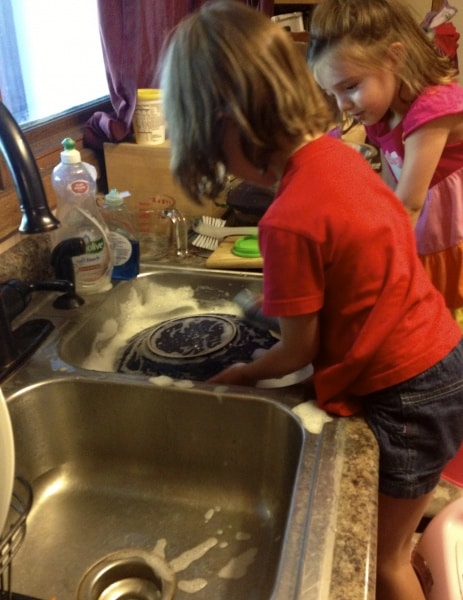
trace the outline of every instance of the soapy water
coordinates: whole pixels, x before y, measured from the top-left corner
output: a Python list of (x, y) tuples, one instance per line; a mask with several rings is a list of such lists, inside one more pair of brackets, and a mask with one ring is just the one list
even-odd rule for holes
[[(120, 303), (118, 318), (109, 318), (103, 322), (92, 344), (91, 351), (82, 363), (83, 368), (96, 371), (113, 372), (118, 371), (118, 363), (122, 352), (132, 338), (146, 329), (167, 320), (204, 314), (205, 308), (195, 296), (195, 290), (190, 286), (174, 288), (151, 283), (141, 292), (131, 288), (127, 301)], [(310, 377), (313, 371), (312, 365), (308, 365), (298, 371), (279, 378), (258, 381), (256, 388), (276, 388), (294, 385)], [(242, 317), (242, 310), (232, 299), (223, 298), (207, 304), (207, 314), (226, 314), (237, 317)], [(194, 385), (189, 379), (177, 380), (164, 373), (152, 376), (149, 381), (158, 386), (175, 386), (190, 387)], [(263, 348), (253, 351), (251, 359), (255, 359), (267, 349)]]
[(333, 418), (317, 406), (315, 400), (310, 400), (299, 404), (292, 409), (292, 410), (300, 419), (304, 427), (309, 433), (320, 434), (323, 428), (324, 424), (333, 421)]
[[(216, 573), (211, 573), (210, 567), (204, 566), (204, 577), (187, 578), (187, 570), (203, 559), (215, 548), (224, 549), (229, 546), (228, 542), (219, 543), (218, 537), (210, 536), (194, 546), (186, 550), (177, 556), (169, 560), (167, 557), (168, 543), (167, 539), (163, 538), (158, 539), (152, 551), (157, 556), (168, 563), (176, 575), (186, 573), (177, 579), (177, 586), (180, 591), (190, 594), (196, 594), (211, 583), (211, 578), (238, 580), (246, 576), (250, 568), (253, 564), (258, 554), (258, 549), (254, 546), (237, 550), (237, 555), (224, 557), (223, 563)], [(234, 539), (243, 543), (252, 539), (252, 534), (245, 532), (239, 531), (234, 534)], [(205, 522), (209, 521), (213, 516), (221, 511), (221, 507), (217, 506), (208, 510), (206, 514), (207, 518)], [(221, 536), (225, 533), (222, 528), (217, 531), (217, 536)]]
[[(108, 372), (113, 372), (117, 370), (116, 366), (119, 354), (133, 336), (150, 327), (169, 319), (185, 317), (205, 313), (204, 308), (194, 296), (194, 289), (189, 286), (173, 288), (150, 283), (147, 289), (141, 294), (134, 289), (130, 290), (128, 300), (120, 304), (117, 318), (110, 318), (103, 322), (100, 330), (95, 336), (90, 353), (83, 362), (82, 366), (87, 369)], [(240, 317), (241, 310), (232, 300), (221, 299), (213, 306), (208, 306), (207, 314), (226, 313)]]

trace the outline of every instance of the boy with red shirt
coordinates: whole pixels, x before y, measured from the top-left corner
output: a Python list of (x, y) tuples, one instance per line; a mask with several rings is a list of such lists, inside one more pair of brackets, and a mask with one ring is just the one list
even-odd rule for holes
[(413, 536), (443, 469), (463, 441), (463, 344), (460, 330), (418, 259), (411, 222), (399, 200), (361, 156), (342, 142), (325, 135), (333, 118), (301, 55), (286, 32), (259, 13), (235, 1), (221, 0), (208, 3), (181, 23), (171, 35), (164, 51), (162, 77), (163, 101), (171, 145), (171, 167), (175, 177), (192, 198), (215, 197), (226, 184), (225, 172), (264, 186), (280, 184), (274, 201), (259, 224), (259, 241), (264, 260), (264, 312), (279, 318), (282, 339), (251, 363), (232, 366), (211, 379), (211, 383), (253, 385), (259, 380), (282, 377), (313, 362), (315, 391), (320, 407), (339, 416), (362, 413), (376, 436), (380, 449), (380, 483), (378, 510), (377, 600), (424, 600), (424, 596), (410, 561)]

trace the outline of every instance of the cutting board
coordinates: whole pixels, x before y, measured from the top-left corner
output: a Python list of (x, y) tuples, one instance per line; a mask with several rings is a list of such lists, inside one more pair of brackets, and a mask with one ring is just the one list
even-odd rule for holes
[(205, 264), (207, 268), (226, 269), (262, 269), (263, 265), (263, 261), (262, 257), (256, 258), (245, 258), (237, 256), (232, 253), (232, 249), (235, 242), (240, 236), (229, 236), (222, 241), (217, 248), (207, 259)]

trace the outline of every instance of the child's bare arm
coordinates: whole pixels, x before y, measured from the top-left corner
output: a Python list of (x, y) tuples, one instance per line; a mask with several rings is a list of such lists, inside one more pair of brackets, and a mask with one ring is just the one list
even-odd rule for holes
[(311, 362), (317, 353), (318, 347), (318, 314), (314, 314), (280, 318), (281, 340), (258, 358), (250, 363), (231, 366), (210, 379), (209, 382), (218, 383), (252, 386), (260, 380), (278, 378), (298, 370)]
[(404, 143), (404, 160), (401, 175), (395, 191), (409, 213), (414, 226), (420, 213), (443, 150), (453, 126), (454, 116), (436, 119), (421, 127), (407, 137)]

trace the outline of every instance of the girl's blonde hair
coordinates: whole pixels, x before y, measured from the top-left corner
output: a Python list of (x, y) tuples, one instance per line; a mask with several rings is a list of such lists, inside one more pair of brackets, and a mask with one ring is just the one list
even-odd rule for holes
[(403, 0), (321, 0), (312, 14), (308, 55), (309, 64), (314, 68), (317, 62), (327, 50), (336, 50), (338, 46), (342, 57), (354, 60), (358, 64), (373, 68), (384, 69), (385, 57), (390, 56), (392, 45), (399, 42), (404, 51), (400, 68), (396, 74), (412, 97), (418, 96), (427, 86), (450, 83), (457, 75), (448, 58), (440, 56)]
[(270, 155), (280, 148), (282, 136), (290, 140), (300, 140), (304, 134), (325, 132), (332, 118), (325, 101), (305, 62), (302, 54), (288, 34), (261, 13), (233, 0), (217, 0), (206, 4), (197, 12), (184, 19), (174, 30), (167, 41), (163, 53), (161, 76), (164, 109), (167, 121), (171, 147), (171, 168), (174, 176), (191, 197), (198, 201), (202, 195), (214, 197), (223, 189), (225, 169), (222, 147), (222, 124), (224, 118), (231, 118), (240, 127), (242, 148), (247, 158), (258, 168), (265, 169)]

